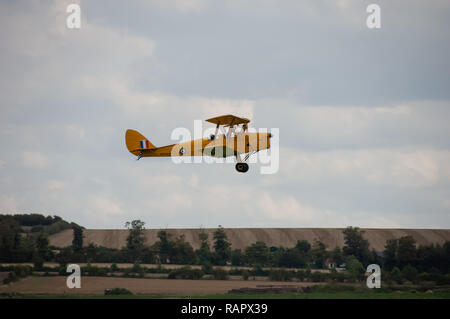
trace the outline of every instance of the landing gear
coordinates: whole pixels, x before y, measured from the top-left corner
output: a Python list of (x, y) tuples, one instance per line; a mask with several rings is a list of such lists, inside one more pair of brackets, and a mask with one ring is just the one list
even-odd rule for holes
[(235, 167), (238, 172), (245, 173), (249, 170), (249, 165), (247, 163), (239, 162), (238, 162)]

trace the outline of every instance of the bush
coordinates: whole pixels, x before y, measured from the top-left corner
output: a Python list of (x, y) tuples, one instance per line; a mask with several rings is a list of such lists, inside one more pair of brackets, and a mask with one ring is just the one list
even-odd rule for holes
[(171, 270), (166, 268), (165, 268), (159, 264), (156, 268), (149, 268), (148, 267), (147, 272), (150, 273), (167, 274), (171, 272)]
[(124, 288), (115, 288), (111, 289), (106, 289), (104, 293), (104, 295), (132, 295), (134, 294), (130, 291)]
[(211, 274), (213, 273), (213, 269), (212, 265), (209, 261), (205, 261), (202, 265), (202, 271), (206, 274)]
[(9, 272), (8, 277), (3, 280), (3, 284), (9, 284), (9, 283), (17, 281), (18, 279), (14, 272)]
[[(99, 276), (104, 277), (102, 276), (107, 276), (109, 268), (93, 266), (90, 264), (86, 265), (88, 266), (82, 267), (81, 266), (81, 271), (82, 275), (89, 276)], [(64, 271), (65, 275), (67, 275), (66, 270), (64, 267)]]
[(142, 268), (139, 262), (137, 261), (135, 261), (133, 266), (131, 270), (131, 272), (138, 273), (140, 273), (142, 270)]
[(243, 271), (243, 270), (235, 268), (233, 268), (229, 271), (229, 275), (235, 276), (239, 276), (242, 275)]
[(306, 287), (304, 291), (308, 293), (331, 293), (348, 292), (352, 292), (356, 291), (354, 286), (346, 285), (341, 285), (333, 283), (327, 283), (329, 284), (322, 285), (318, 285)]
[(354, 276), (343, 271), (339, 272), (337, 272), (330, 275), (331, 279), (337, 282), (343, 283), (344, 282), (349, 282), (354, 281)]
[(324, 282), (328, 279), (328, 275), (327, 273), (323, 273), (319, 271), (314, 271), (316, 272), (312, 272), (310, 276), (312, 282)]
[(269, 273), (269, 279), (272, 281), (291, 281), (294, 276), (294, 272), (285, 270), (286, 269), (282, 269), (278, 270), (271, 270)]
[(168, 276), (168, 279), (190, 279), (194, 280), (202, 278), (204, 274), (202, 270), (198, 269), (191, 269), (191, 267), (190, 266), (186, 266), (178, 269), (175, 269), (171, 270)]
[(422, 273), (418, 275), (418, 280), (422, 282), (433, 282), (437, 285), (450, 285), (450, 274), (445, 275), (437, 273)]
[(17, 265), (13, 266), (11, 271), (9, 272), (8, 277), (3, 280), (3, 283), (6, 284), (17, 281), (21, 278), (25, 278), (31, 274), (31, 266)]
[(295, 276), (298, 280), (303, 282), (305, 280), (306, 274), (304, 270), (298, 270), (295, 274)]
[(257, 266), (256, 264), (250, 272), (251, 275), (254, 276), (268, 276), (268, 271), (264, 270), (261, 265), (258, 264)]
[(394, 267), (392, 270), (390, 275), (391, 275), (392, 280), (396, 282), (397, 284), (401, 284), (403, 283), (402, 276), (400, 269), (398, 267)]
[(362, 264), (353, 256), (349, 256), (346, 261), (346, 270), (357, 277), (359, 277), (365, 273), (365, 270)]
[(145, 272), (146, 272), (144, 267), (142, 267), (138, 261), (136, 261), (131, 269), (131, 272), (139, 275), (141, 278), (145, 276)]
[(111, 264), (110, 269), (112, 272), (116, 272), (119, 271), (119, 268), (116, 263), (112, 263), (114, 264)]
[(221, 268), (214, 268), (212, 274), (214, 278), (214, 279), (219, 280), (227, 280), (229, 279), (229, 275), (227, 271)]
[(19, 278), (24, 278), (31, 274), (32, 270), (33, 269), (29, 266), (23, 265), (17, 265), (13, 267), (13, 273)]
[(43, 270), (44, 260), (42, 257), (36, 256), (34, 258), (33, 256), (33, 261), (34, 269), (37, 271)]
[(8, 272), (13, 270), (13, 266), (8, 266), (0, 265), (0, 272)]
[(416, 268), (408, 264), (408, 265), (403, 268), (402, 271), (402, 277), (407, 280), (414, 283), (416, 282), (418, 276), (418, 272)]
[(31, 228), (30, 232), (33, 233), (40, 232), (45, 228), (42, 226), (35, 226)]
[(242, 276), (243, 280), (248, 280), (248, 279), (250, 275), (249, 271), (247, 270), (243, 270), (242, 272)]

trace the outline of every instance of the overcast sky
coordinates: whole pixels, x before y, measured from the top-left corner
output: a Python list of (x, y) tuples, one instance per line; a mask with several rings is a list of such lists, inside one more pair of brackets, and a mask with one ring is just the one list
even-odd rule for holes
[[(346, 227), (450, 228), (450, 4), (449, 0), (419, 1), (230, 0), (226, 1), (189, 0), (81, 1), (81, 30), (66, 28), (67, 5), (78, 1), (50, 1), (1, 1), (0, 9), (0, 213), (37, 213), (56, 215), (90, 228), (122, 228), (127, 220), (142, 219), (149, 228), (241, 227)], [(229, 113), (250, 117), (254, 128), (279, 128), (280, 170), (274, 175), (260, 175), (261, 164), (251, 164), (248, 174), (237, 174), (233, 164), (175, 164), (168, 158), (144, 158), (138, 161), (126, 150), (124, 139), (125, 129), (136, 128), (157, 146), (172, 144), (171, 133), (175, 127), (193, 128), (193, 121)], [(373, 2), (381, 6), (381, 29), (368, 29), (366, 7)]]

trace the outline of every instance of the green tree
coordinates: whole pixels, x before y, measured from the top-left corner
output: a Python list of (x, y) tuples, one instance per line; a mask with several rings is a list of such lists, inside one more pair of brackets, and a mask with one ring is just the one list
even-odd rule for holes
[(65, 267), (68, 263), (72, 262), (73, 251), (71, 245), (60, 250), (59, 254), (56, 257), (56, 263), (57, 261), (60, 265), (60, 266), (65, 268)]
[(398, 239), (398, 248), (397, 255), (398, 261), (400, 266), (404, 266), (408, 264), (414, 264), (416, 261), (417, 256), (416, 243), (413, 237), (411, 236), (405, 236)]
[(357, 277), (363, 275), (365, 271), (364, 267), (363, 266), (359, 260), (356, 257), (352, 256), (348, 256), (346, 260), (346, 270), (351, 274)]
[(391, 276), (393, 280), (399, 284), (402, 284), (403, 280), (402, 279), (402, 275), (400, 269), (396, 266), (392, 268), (391, 275)]
[(278, 260), (278, 266), (282, 267), (295, 268), (302, 268), (306, 266), (307, 264), (307, 259), (304, 254), (299, 251), (298, 249), (292, 248), (293, 249), (288, 249), (284, 251)]
[(208, 234), (202, 231), (199, 235), (199, 240), (200, 238), (201, 244), (200, 249), (196, 252), (200, 264), (209, 263), (213, 262), (212, 261), (212, 255), (208, 241)]
[(83, 248), (83, 229), (79, 226), (74, 226), (73, 229), (73, 236), (72, 247), (75, 253), (76, 252), (81, 252)]
[(214, 233), (214, 244), (215, 256), (215, 260), (218, 265), (225, 265), (228, 260), (230, 259), (231, 251), (231, 244), (228, 240), (227, 236), (222, 226), (220, 224), (219, 227)]
[(156, 249), (158, 250), (161, 263), (165, 264), (166, 263), (169, 256), (171, 247), (171, 243), (169, 239), (169, 235), (167, 231), (159, 231), (157, 235), (158, 239), (159, 237), (159, 242), (156, 243)]
[(341, 248), (340, 247), (336, 247), (336, 248), (332, 250), (330, 255), (334, 262), (335, 262), (336, 266), (337, 267), (345, 262), (345, 259)]
[(119, 268), (116, 263), (112, 263), (110, 267), (110, 268), (112, 272), (116, 272), (120, 269)]
[(20, 232), (20, 228), (18, 222), (9, 216), (4, 216), (0, 221), (0, 261), (7, 262), (13, 262), (17, 261), (17, 251), (20, 247), (21, 237)]
[(415, 283), (417, 279), (418, 273), (417, 269), (411, 265), (409, 264), (402, 269), (402, 270), (401, 274), (403, 278), (411, 282)]
[(295, 248), (305, 255), (308, 254), (311, 249), (311, 245), (308, 241), (304, 240), (298, 240), (296, 244)]
[(325, 263), (328, 253), (327, 255), (326, 246), (321, 242), (316, 240), (311, 250), (313, 261), (315, 268), (323, 269), (325, 267)]
[(241, 250), (239, 249), (234, 249), (231, 254), (231, 264), (234, 266), (241, 266), (245, 264), (245, 257)]
[(169, 254), (170, 262), (176, 264), (192, 264), (194, 260), (194, 255), (195, 257), (194, 251), (192, 247), (189, 243), (185, 241), (184, 236), (180, 236), (170, 245)]
[(129, 229), (129, 234), (126, 240), (127, 242), (126, 248), (130, 254), (129, 256), (133, 262), (137, 260), (142, 258), (143, 254), (144, 246), (146, 239), (144, 236), (143, 232), (145, 228), (145, 222), (138, 220), (133, 220), (133, 221), (125, 223), (125, 227)]
[(386, 243), (384, 252), (384, 256), (385, 264), (386, 268), (390, 270), (397, 264), (398, 260), (397, 260), (398, 240), (396, 239), (390, 239), (386, 241)]
[(266, 265), (269, 259), (269, 249), (265, 243), (261, 241), (259, 241), (246, 248), (245, 253), (246, 258), (248, 263), (251, 265), (260, 264), (264, 266), (265, 265)]
[(209, 236), (206, 232), (202, 231), (201, 231), (198, 236), (202, 244), (205, 244), (209, 246), (207, 241)]
[(49, 242), (47, 237), (43, 234), (39, 234), (36, 240), (36, 247), (38, 256), (45, 260), (47, 260), (49, 257)]
[(368, 240), (364, 239), (363, 236), (364, 231), (360, 231), (359, 227), (353, 227), (349, 226), (343, 231), (345, 243), (343, 250), (345, 256), (353, 256), (357, 258), (363, 265), (366, 265), (368, 261), (370, 252), (369, 249), (369, 244)]

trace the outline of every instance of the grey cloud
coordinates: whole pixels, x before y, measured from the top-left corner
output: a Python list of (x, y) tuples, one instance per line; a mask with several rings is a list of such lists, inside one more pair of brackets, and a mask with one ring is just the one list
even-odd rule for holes
[[(409, 2), (408, 12), (397, 1), (383, 2), (383, 29), (376, 33), (367, 30), (355, 14), (366, 16), (363, 3), (346, 2), (262, 2), (256, 9), (253, 2), (229, 2), (222, 4), (198, 1), (194, 7), (184, 8), (178, 1), (167, 5), (156, 2), (82, 2), (85, 28), (74, 32), (64, 29), (64, 2), (2, 3), (0, 13), (0, 64), (3, 71), (0, 77), (0, 211), (53, 213), (86, 226), (98, 228), (121, 227), (126, 220), (141, 218), (152, 227), (213, 227), (221, 224), (228, 227), (345, 226), (349, 224), (374, 227), (448, 227), (449, 192), (448, 139), (449, 82), (448, 41), (443, 41), (448, 27), (448, 6), (444, 1), (425, 5), (415, 1)], [(234, 113), (240, 111), (250, 112), (254, 127), (280, 128), (280, 173), (267, 176), (259, 174), (259, 164), (252, 165), (247, 176), (235, 173), (232, 164), (174, 164), (168, 159), (142, 159), (137, 163), (124, 147), (124, 131), (135, 127), (157, 145), (169, 144), (171, 129), (181, 126), (192, 129), (194, 119), (204, 119), (211, 113)]]

